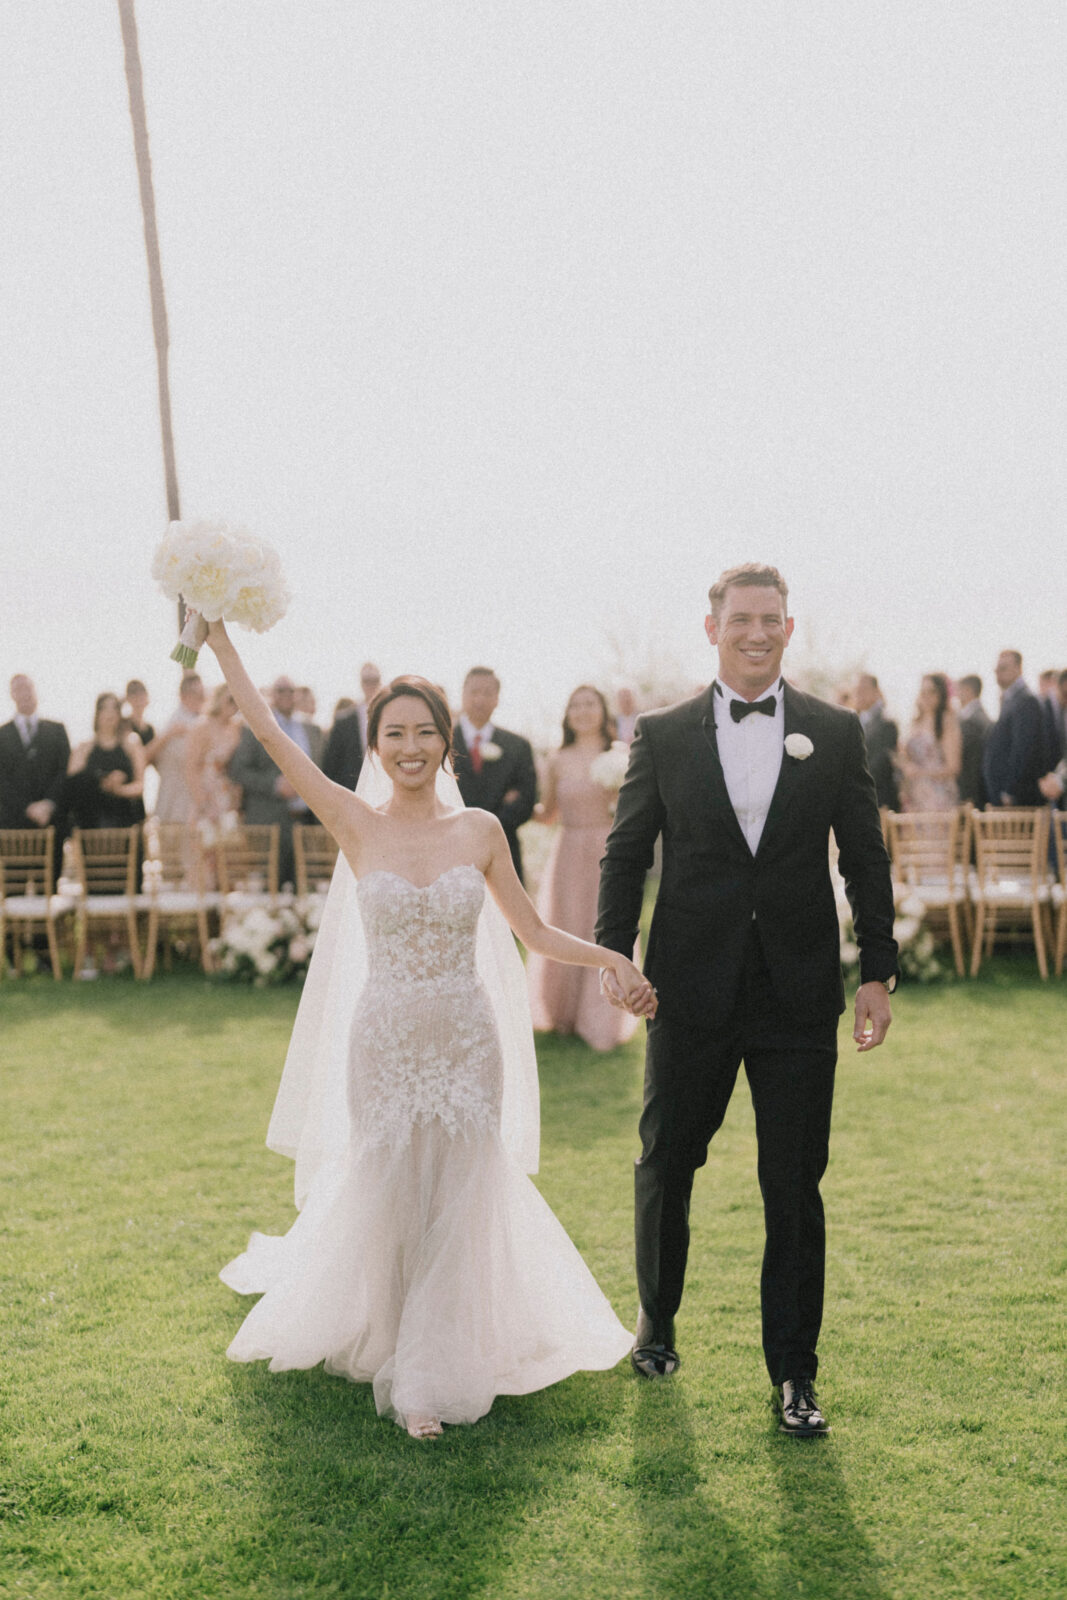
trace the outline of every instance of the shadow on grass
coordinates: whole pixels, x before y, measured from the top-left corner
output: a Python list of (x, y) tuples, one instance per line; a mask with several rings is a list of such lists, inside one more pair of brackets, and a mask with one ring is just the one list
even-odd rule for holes
[(619, 1390), (607, 1374), (583, 1373), (532, 1396), (498, 1397), (489, 1415), (470, 1427), (449, 1427), (438, 1441), (414, 1442), (394, 1422), (377, 1417), (370, 1385), (355, 1385), (321, 1370), (271, 1374), (260, 1364), (233, 1368), (232, 1389), (238, 1424), (246, 1438), (256, 1507), (245, 1529), (250, 1567), (261, 1565), (263, 1548), (271, 1548), (273, 1592), (404, 1596), (406, 1600), (451, 1600), (498, 1593), (526, 1523), (557, 1500), (569, 1479), (587, 1467), (590, 1444), (614, 1426)]
[(853, 1518), (847, 1487), (839, 1464), (834, 1438), (790, 1439), (778, 1434), (776, 1422), (767, 1440), (767, 1458), (778, 1488), (776, 1513), (779, 1526), (780, 1566), (778, 1588), (782, 1594), (802, 1593), (825, 1600), (889, 1600), (881, 1578), (882, 1565)]
[(642, 1562), (644, 1589), (648, 1594), (687, 1600), (739, 1600), (761, 1592), (746, 1544), (733, 1527), (727, 1509), (710, 1495), (700, 1469), (694, 1426), (683, 1390), (673, 1383), (642, 1381), (637, 1394), (633, 1425), (633, 1477), (638, 1519), (638, 1559)]

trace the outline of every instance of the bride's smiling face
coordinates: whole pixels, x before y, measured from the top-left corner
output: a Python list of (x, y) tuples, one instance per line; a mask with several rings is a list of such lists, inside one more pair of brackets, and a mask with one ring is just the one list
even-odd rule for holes
[(395, 783), (406, 789), (417, 789), (428, 783), (433, 783), (445, 756), (445, 741), (438, 729), (425, 702), (413, 695), (401, 695), (389, 703), (383, 712), (377, 734), (377, 752), (386, 773)]

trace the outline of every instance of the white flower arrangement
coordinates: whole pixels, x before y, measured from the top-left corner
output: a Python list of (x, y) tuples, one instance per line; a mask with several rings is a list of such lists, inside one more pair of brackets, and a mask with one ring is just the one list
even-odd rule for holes
[(590, 764), (589, 773), (591, 780), (607, 791), (610, 798), (610, 808), (613, 814), (616, 806), (618, 794), (625, 778), (629, 759), (629, 747), (624, 741), (614, 741), (609, 748), (596, 755)]
[(276, 550), (247, 530), (216, 519), (172, 522), (156, 551), (151, 571), (166, 596), (172, 600), (183, 599), (192, 614), (171, 657), (187, 668), (195, 665), (202, 632), (200, 620), (213, 621), (225, 618), (255, 632), (265, 632), (285, 615), (290, 599)]
[(273, 910), (262, 907), (224, 913), (221, 935), (210, 943), (217, 975), (223, 980), (248, 983), (261, 987), (294, 981), (302, 983), (306, 975), (324, 909), (325, 895), (315, 895), (284, 900)]
[[(948, 977), (949, 969), (938, 956), (936, 941), (924, 923), (925, 907), (916, 899), (909, 899), (900, 904), (894, 925), (894, 936), (898, 944), (898, 958), (901, 975), (925, 985)], [(847, 983), (858, 982), (860, 977), (860, 951), (855, 939), (850, 906), (844, 893), (843, 884), (838, 883), (837, 903), (840, 938), (840, 959)]]
[(503, 754), (503, 750), (499, 745), (492, 741), (488, 741), (480, 746), (480, 754), (483, 761), (494, 762), (500, 759)]
[(814, 745), (809, 737), (801, 733), (794, 732), (786, 736), (784, 742), (785, 753), (793, 759), (799, 761), (803, 761), (809, 758), (814, 752)]

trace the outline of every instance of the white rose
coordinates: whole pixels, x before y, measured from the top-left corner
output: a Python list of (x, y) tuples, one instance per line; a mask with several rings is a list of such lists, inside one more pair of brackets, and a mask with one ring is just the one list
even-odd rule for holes
[(812, 742), (806, 735), (799, 733), (792, 733), (786, 736), (784, 743), (784, 748), (787, 755), (796, 760), (801, 761), (805, 760), (814, 752), (814, 746)]
[(491, 740), (480, 746), (480, 750), (481, 756), (483, 761), (495, 761), (500, 759), (503, 753), (502, 748)]

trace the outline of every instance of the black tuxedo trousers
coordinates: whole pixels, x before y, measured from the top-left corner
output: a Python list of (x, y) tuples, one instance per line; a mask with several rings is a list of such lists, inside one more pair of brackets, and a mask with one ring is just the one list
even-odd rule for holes
[(746, 945), (736, 1002), (729, 1019), (712, 1030), (689, 1019), (657, 1019), (649, 1024), (643, 1113), (640, 1126), (642, 1152), (635, 1169), (635, 1225), (638, 1286), (641, 1304), (659, 1339), (671, 1344), (671, 1324), (681, 1302), (689, 1242), (689, 1205), (695, 1171), (706, 1162), (709, 1143), (724, 1118), (743, 1060), (754, 1107), (758, 1146), (758, 1175), (764, 1208), (766, 1239), (761, 1278), (762, 1346), (772, 1382), (817, 1375), (816, 1347), (822, 1319), (825, 1269), (825, 1223), (819, 1184), (827, 1164), (836, 1056), (836, 1027), (829, 1024), (803, 1032), (775, 1030), (781, 1013), (754, 921)]

